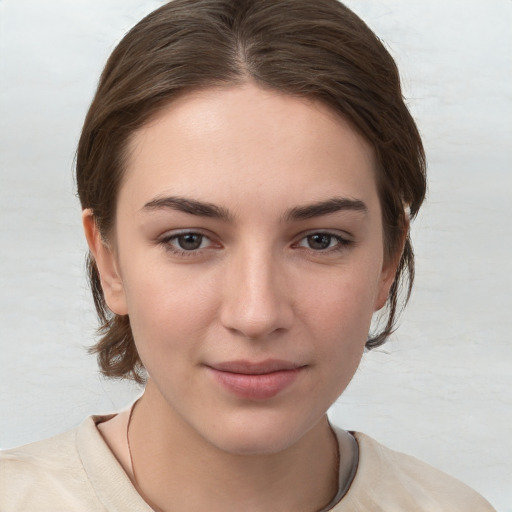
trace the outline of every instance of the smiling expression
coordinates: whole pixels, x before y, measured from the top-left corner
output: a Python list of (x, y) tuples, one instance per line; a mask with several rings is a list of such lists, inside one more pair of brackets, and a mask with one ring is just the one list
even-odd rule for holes
[(119, 192), (112, 250), (96, 256), (108, 305), (117, 314), (128, 314), (138, 352), (149, 376), (148, 385), (165, 406), (165, 413), (220, 449), (236, 453), (265, 453), (287, 448), (315, 426), (349, 383), (360, 362), (373, 312), (384, 305), (395, 270), (384, 262), (382, 222), (371, 147), (349, 124), (320, 103), (248, 85), (208, 89), (183, 96), (170, 104), (132, 137), (124, 179)]

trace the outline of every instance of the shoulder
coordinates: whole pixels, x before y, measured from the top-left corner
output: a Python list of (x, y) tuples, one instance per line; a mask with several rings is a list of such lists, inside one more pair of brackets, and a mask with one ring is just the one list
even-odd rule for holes
[(84, 467), (77, 440), (81, 436), (90, 436), (93, 431), (97, 432), (92, 416), (78, 428), (57, 436), (20, 447), (0, 452), (0, 509), (4, 512), (32, 510), (50, 511), (65, 510), (73, 511), (90, 510), (104, 510), (95, 493)]
[(333, 510), (337, 512), (367, 510), (400, 512), (398, 511), (475, 512), (490, 512), (494, 511), (491, 505), (481, 496), (469, 487), (456, 479), (413, 457), (387, 448), (370, 437), (360, 433), (354, 434), (359, 446), (359, 461), (357, 471), (351, 486), (344, 499)]

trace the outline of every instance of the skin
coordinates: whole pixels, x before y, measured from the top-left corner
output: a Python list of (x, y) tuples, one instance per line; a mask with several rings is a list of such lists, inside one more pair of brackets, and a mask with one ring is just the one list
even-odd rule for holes
[[(125, 176), (119, 192), (115, 229), (107, 245), (101, 239), (90, 211), (84, 210), (83, 220), (86, 236), (99, 268), (106, 300), (112, 312), (129, 315), (136, 345), (149, 377), (145, 393), (136, 407), (130, 427), (130, 441), (139, 491), (161, 510), (317, 510), (331, 500), (337, 489), (334, 440), (325, 413), (348, 385), (360, 362), (373, 313), (384, 305), (395, 273), (397, 263), (384, 260), (382, 220), (376, 184), (374, 158), (369, 144), (346, 122), (320, 103), (264, 90), (249, 82), (241, 86), (209, 89), (189, 94), (171, 103), (132, 137)], [(213, 368), (222, 363), (241, 360), (256, 363), (275, 359), (287, 361), (299, 367), (292, 382), (269, 399), (240, 397), (220, 383)], [(126, 444), (126, 415), (120, 415), (100, 426), (103, 436), (132, 478)], [(176, 197), (214, 205), (221, 218), (177, 211)], [(348, 477), (353, 455), (348, 440), (341, 445), (341, 474)], [(325, 212), (337, 200), (336, 211)], [(310, 205), (325, 204), (315, 212)]]

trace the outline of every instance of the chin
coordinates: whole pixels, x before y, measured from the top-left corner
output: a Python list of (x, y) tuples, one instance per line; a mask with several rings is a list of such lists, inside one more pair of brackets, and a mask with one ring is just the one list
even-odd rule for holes
[(217, 425), (203, 435), (207, 441), (226, 453), (237, 455), (268, 455), (278, 453), (286, 450), (298, 442), (317, 422), (294, 421), (289, 416), (283, 419), (268, 417), (255, 417), (243, 419), (239, 418), (235, 421)]
[(293, 445), (295, 440), (291, 439), (287, 436), (277, 436), (271, 439), (264, 435), (248, 435), (244, 432), (237, 432), (236, 438), (231, 437), (228, 439), (224, 438), (220, 439), (209, 439), (221, 451), (235, 455), (248, 456), (269, 455), (281, 452)]

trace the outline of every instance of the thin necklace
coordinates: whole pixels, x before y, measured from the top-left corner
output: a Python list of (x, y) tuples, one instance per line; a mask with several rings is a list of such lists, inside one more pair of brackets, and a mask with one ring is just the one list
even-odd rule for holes
[(131, 449), (129, 435), (129, 431), (133, 414), (136, 405), (139, 399), (137, 399), (131, 407), (128, 419), (126, 431), (126, 440), (129, 454), (130, 462), (130, 466), (134, 481), (135, 481), (136, 484), (136, 477), (135, 475)]
[(130, 411), (127, 424), (126, 433), (126, 439), (129, 455), (130, 460), (131, 472), (133, 476), (133, 482), (135, 487), (137, 491), (146, 503), (156, 512), (165, 512), (155, 505), (144, 493), (138, 483), (135, 471), (130, 443), (129, 432), (130, 427), (133, 414), (136, 406), (140, 399), (139, 397), (134, 403)]
[[(143, 492), (138, 483), (135, 470), (130, 442), (129, 433), (132, 417), (136, 406), (140, 398), (134, 402), (134, 403), (130, 411), (127, 424), (126, 433), (126, 439), (129, 455), (131, 471), (133, 478), (133, 482), (136, 489), (147, 504), (156, 512), (165, 512), (155, 505)], [(336, 454), (335, 463), (335, 473), (337, 486), (339, 487), (340, 450), (338, 439), (336, 434), (329, 422), (329, 428), (333, 436), (335, 443), (335, 456)], [(321, 508), (319, 512), (326, 512), (337, 503), (330, 502), (327, 508)]]

